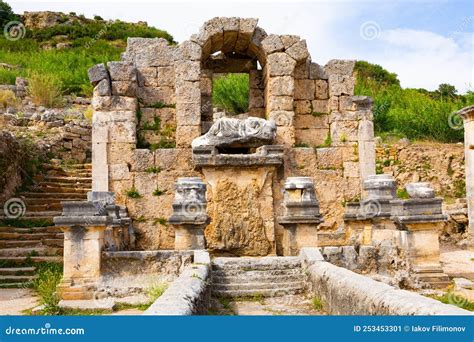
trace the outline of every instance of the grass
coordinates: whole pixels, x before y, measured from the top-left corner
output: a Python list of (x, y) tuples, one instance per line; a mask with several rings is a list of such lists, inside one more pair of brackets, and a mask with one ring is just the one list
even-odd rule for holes
[(63, 104), (62, 90), (62, 84), (60, 79), (55, 75), (34, 73), (28, 77), (28, 92), (32, 99), (33, 103), (37, 105), (41, 105), (47, 107), (57, 107)]
[(5, 109), (8, 107), (14, 107), (18, 104), (18, 100), (12, 90), (0, 90), (0, 107), (4, 107), (2, 108)]
[(323, 303), (320, 297), (316, 296), (312, 298), (312, 305), (315, 310), (322, 310), (323, 306)]
[(233, 114), (247, 113), (249, 104), (249, 78), (248, 74), (227, 74), (227, 75), (215, 78), (213, 82), (212, 100), (214, 106)]
[(403, 199), (409, 199), (409, 195), (406, 189), (397, 189), (397, 190), (396, 194), (398, 198)]
[(44, 314), (55, 315), (63, 314), (62, 309), (58, 305), (60, 298), (57, 292), (57, 287), (61, 280), (63, 272), (62, 265), (54, 263), (39, 263), (34, 265), (37, 267), (36, 273), (38, 277), (33, 282), (33, 287), (40, 298), (40, 304), (45, 306), (42, 311)]
[(161, 168), (159, 167), (149, 167), (145, 169), (145, 172), (150, 173), (156, 174), (161, 172)]
[(166, 191), (164, 190), (162, 190), (158, 188), (154, 190), (152, 194), (154, 196), (160, 196), (166, 193)]
[(160, 217), (154, 220), (155, 225), (156, 224), (159, 224), (165, 226), (167, 225), (168, 221), (164, 218), (162, 217)]

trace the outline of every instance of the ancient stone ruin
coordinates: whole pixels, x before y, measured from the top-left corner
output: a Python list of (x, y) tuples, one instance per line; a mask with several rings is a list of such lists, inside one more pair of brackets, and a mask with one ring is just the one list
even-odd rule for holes
[[(400, 271), (408, 272), (405, 280), (416, 274), (413, 282), (423, 281), (434, 286), (445, 286), (447, 280), (440, 267), (437, 226), (446, 219), (441, 210), (441, 199), (435, 198), (429, 184), (414, 184), (407, 188), (410, 199), (397, 199), (394, 180), (389, 175), (376, 175), (372, 103), (370, 97), (354, 96), (354, 60), (331, 60), (324, 67), (313, 62), (304, 40), (297, 36), (268, 34), (252, 18), (215, 18), (206, 22), (198, 33), (175, 47), (162, 39), (130, 38), (121, 61), (95, 65), (88, 74), (94, 86), (92, 144), (93, 182), (89, 202), (70, 202), (55, 222), (65, 230), (65, 275), (60, 289), (64, 299), (87, 298), (106, 276), (147, 272), (145, 265), (165, 255), (181, 264), (173, 273), (194, 289), (189, 270), (181, 273), (182, 266), (203, 257), (198, 251), (206, 250), (214, 257), (215, 289), (222, 294), (239, 295), (253, 293), (251, 279), (246, 289), (222, 281), (237, 268), (276, 269), (282, 272), (303, 266), (298, 255), (311, 264), (319, 260), (312, 248), (319, 248), (326, 260), (360, 273), (378, 272), (393, 276)], [(213, 118), (212, 78), (221, 73), (249, 73), (249, 112), (238, 118)], [(302, 289), (299, 277), (297, 282), (280, 287), (293, 294)], [(208, 277), (210, 270), (198, 266), (199, 277)], [(205, 286), (200, 283), (199, 292), (205, 293)], [(170, 269), (161, 265), (160, 272)], [(276, 293), (268, 287), (268, 295)]]

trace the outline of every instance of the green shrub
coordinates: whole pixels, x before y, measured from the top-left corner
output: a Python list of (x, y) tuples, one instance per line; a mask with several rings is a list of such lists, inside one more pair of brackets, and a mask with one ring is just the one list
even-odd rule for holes
[(247, 112), (249, 103), (249, 78), (248, 74), (227, 74), (227, 75), (215, 78), (213, 82), (213, 91), (212, 95), (213, 99), (213, 105), (232, 114), (238, 114)]
[(58, 305), (60, 298), (57, 292), (57, 287), (61, 280), (63, 272), (61, 264), (51, 263), (36, 264), (37, 270), (37, 278), (33, 282), (33, 286), (40, 298), (41, 304), (46, 305), (42, 313), (54, 315), (61, 314), (61, 310)]
[(45, 74), (33, 73), (28, 79), (28, 91), (33, 101), (36, 105), (40, 105), (48, 107), (52, 107), (60, 105), (63, 101), (61, 89), (62, 87), (61, 81), (56, 77), (49, 74)]
[(142, 197), (138, 191), (137, 189), (133, 188), (131, 189), (126, 191), (126, 193), (127, 197), (137, 199)]

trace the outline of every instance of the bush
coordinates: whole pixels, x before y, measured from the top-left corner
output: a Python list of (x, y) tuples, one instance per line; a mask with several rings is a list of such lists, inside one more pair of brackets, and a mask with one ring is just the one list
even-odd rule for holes
[(18, 20), (18, 18), (14, 13), (10, 5), (2, 0), (0, 0), (0, 28), (3, 32), (4, 25), (5, 26), (8, 22)]
[(213, 83), (213, 105), (232, 114), (238, 114), (247, 112), (249, 103), (249, 79), (248, 74), (227, 74), (227, 75), (216, 78)]
[(44, 313), (49, 314), (60, 314), (61, 311), (58, 305), (60, 298), (57, 292), (57, 287), (61, 280), (63, 272), (61, 264), (49, 263), (42, 264), (37, 264), (37, 275), (38, 277), (34, 280), (33, 285), (34, 288), (40, 297), (41, 303), (45, 305)]
[(42, 105), (47, 107), (51, 107), (60, 105), (63, 102), (61, 89), (62, 87), (61, 81), (56, 77), (52, 75), (48, 74), (43, 74), (33, 73), (28, 79), (28, 92), (31, 97), (33, 102), (37, 105)]
[(12, 90), (0, 90), (0, 107), (2, 107), (5, 109), (8, 107), (15, 107), (18, 102), (16, 97)]

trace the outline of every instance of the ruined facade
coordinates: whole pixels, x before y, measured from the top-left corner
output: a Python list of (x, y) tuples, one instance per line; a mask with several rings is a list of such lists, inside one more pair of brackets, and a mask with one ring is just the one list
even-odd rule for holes
[[(283, 254), (284, 227), (275, 220), (284, 213), (283, 191), (286, 177), (303, 176), (312, 178), (325, 222), (321, 228), (329, 234), (342, 224), (343, 203), (360, 198), (361, 180), (375, 172), (375, 152), (370, 98), (354, 96), (354, 61), (332, 60), (324, 67), (312, 62), (305, 41), (296, 36), (268, 34), (258, 26), (256, 19), (215, 18), (205, 23), (199, 32), (177, 46), (171, 46), (163, 39), (130, 38), (121, 61), (95, 66), (88, 74), (95, 87), (93, 102), (94, 113), (93, 146), (93, 191), (110, 191), (115, 193), (117, 203), (128, 208), (137, 236), (137, 247), (141, 249), (174, 249), (175, 229), (164, 221), (171, 216), (175, 181), (180, 177), (201, 177), (207, 185), (209, 225), (206, 229), (206, 238), (209, 245), (239, 255)], [(207, 132), (213, 124), (212, 107), (212, 78), (215, 73), (249, 73), (250, 84), (248, 117), (263, 118), (275, 123), (276, 129), (275, 139), (268, 146), (279, 145), (281, 160), (277, 165), (263, 161), (245, 169), (250, 172), (240, 177), (240, 163), (232, 163), (216, 168), (211, 163), (198, 165), (193, 161), (192, 142)], [(228, 226), (231, 221), (233, 226), (228, 233), (214, 230), (216, 226)], [(247, 229), (249, 234), (240, 235), (240, 229)], [(130, 192), (139, 194), (130, 198)], [(247, 226), (248, 217), (253, 217)]]

